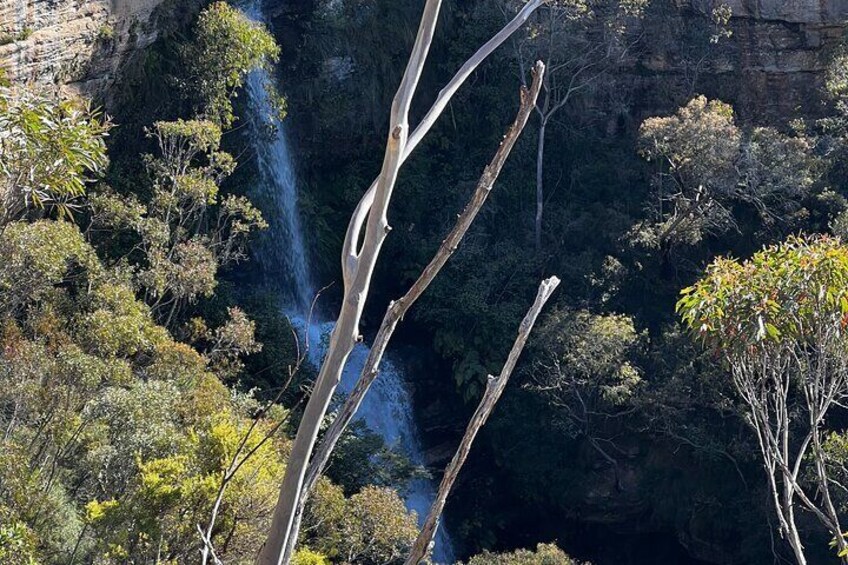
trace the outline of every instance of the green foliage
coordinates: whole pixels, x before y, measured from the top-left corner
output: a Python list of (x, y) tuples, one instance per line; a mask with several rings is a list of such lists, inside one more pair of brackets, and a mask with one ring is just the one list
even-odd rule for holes
[[(274, 407), (254, 426), (251, 416), (259, 411), (252, 396), (232, 393), (219, 381), (241, 367), (240, 355), (257, 350), (253, 323), (237, 308), (230, 309), (228, 321), (213, 331), (196, 321), (204, 354), (176, 341), (153, 319), (150, 309), (117, 274), (103, 267), (74, 224), (44, 220), (31, 224), (16, 222), (8, 226), (0, 251), (4, 281), (39, 280), (40, 285), (18, 294), (14, 303), (3, 304), (0, 338), (0, 404), (16, 408), (0, 413), (4, 434), (0, 449), (5, 464), (0, 471), (0, 505), (11, 517), (0, 530), (0, 550), (49, 563), (67, 563), (72, 552), (80, 562), (117, 563), (131, 561), (192, 562), (202, 546), (196, 527), (207, 524), (217, 496), (222, 499), (212, 538), (220, 558), (238, 562), (250, 559), (264, 539), (283, 473), (288, 441), (273, 436), (286, 412)], [(347, 500), (339, 487), (325, 483), (343, 510), (310, 542), (322, 552), (354, 557), (363, 563), (383, 563), (398, 559), (416, 534), (416, 521), (393, 490), (368, 488)], [(318, 554), (304, 554), (307, 563), (329, 563)], [(45, 246), (49, 240), (67, 243), (52, 249)]]
[(710, 234), (720, 234), (738, 226), (733, 211), (734, 206), (741, 204), (751, 206), (767, 224), (776, 222), (789, 223), (794, 215), (800, 214), (802, 204), (821, 175), (821, 163), (813, 155), (813, 141), (801, 132), (787, 136), (772, 128), (760, 127), (744, 130), (736, 125), (732, 108), (724, 103), (700, 95), (681, 108), (672, 117), (645, 119), (640, 129), (640, 153), (649, 161), (657, 162), (660, 168), (654, 179), (655, 204), (651, 205), (651, 219), (636, 226), (632, 238), (647, 247), (667, 248), (679, 244), (694, 245)]
[(832, 118), (831, 126), (845, 126), (844, 120), (848, 115), (848, 52), (843, 45), (835, 54), (827, 67), (825, 87), (829, 95), (834, 101), (836, 109), (838, 113), (836, 117)]
[(330, 561), (323, 555), (307, 548), (303, 548), (298, 550), (293, 557), (293, 565), (330, 565)]
[[(835, 485), (843, 485), (848, 478), (848, 433), (834, 431), (828, 435), (822, 446), (828, 476)], [(841, 513), (848, 512), (848, 493), (841, 489), (837, 488), (832, 490), (838, 509)]]
[(207, 328), (205, 322), (198, 317), (191, 320), (191, 332), (194, 340), (202, 340), (205, 344), (204, 353), (215, 373), (224, 378), (235, 376), (240, 373), (244, 366), (242, 360), (242, 356), (262, 351), (262, 344), (257, 342), (255, 338), (256, 324), (239, 308), (233, 307), (228, 309), (228, 320), (213, 331)]
[(147, 204), (141, 204), (135, 196), (121, 196), (106, 190), (92, 196), (93, 223), (96, 227), (117, 233), (128, 231), (139, 241), (135, 247), (141, 254), (126, 258), (136, 264), (135, 280), (144, 291), (145, 299), (159, 319), (170, 325), (182, 308), (202, 297), (211, 298), (217, 285), (216, 276), (220, 268), (245, 259), (247, 239), (252, 233), (267, 226), (260, 213), (246, 198), (232, 195), (219, 196), (219, 185), (236, 168), (233, 157), (220, 149), (222, 131), (216, 123), (203, 120), (179, 120), (172, 122), (156, 122), (148, 135), (157, 141), (160, 157), (147, 156), (146, 160), (153, 182), (152, 196)]
[[(260, 327), (220, 289), (218, 270), (246, 258), (248, 236), (266, 225), (257, 209), (245, 197), (221, 192), (221, 183), (235, 170), (235, 160), (221, 149), (222, 131), (234, 118), (230, 101), (249, 71), (277, 59), (277, 49), (269, 33), (224, 3), (216, 3), (200, 18), (195, 42), (182, 53), (191, 59), (191, 96), (208, 119), (156, 121), (148, 132), (159, 153), (142, 159), (147, 178), (136, 184), (123, 184), (121, 194), (102, 186), (90, 196), (90, 223), (84, 233), (73, 223), (47, 220), (38, 209), (5, 209), (0, 242), (0, 428), (0, 562), (28, 564), (101, 563), (193, 563), (204, 545), (196, 527), (206, 528), (218, 508), (210, 539), (224, 563), (250, 563), (267, 532), (288, 450), (288, 412), (280, 406), (264, 407), (250, 394), (223, 385), (243, 374), (246, 356), (261, 352), (256, 332), (275, 343), (269, 353), (275, 367), (252, 364), (247, 368), (259, 374), (272, 367), (284, 373), (292, 353), (283, 342), (290, 332), (277, 307), (266, 301)], [(24, 93), (18, 100), (2, 90), (1, 119), (14, 126), (0, 134), (0, 160), (7, 183), (0, 185), (4, 203), (12, 188), (44, 207), (71, 206), (107, 164), (104, 141), (108, 128), (96, 113), (72, 103)], [(399, 496), (384, 486), (399, 480), (393, 475), (378, 479), (383, 488), (370, 490), (360, 469), (361, 493), (346, 499), (341, 488), (323, 480), (343, 512), (322, 536), (310, 532), (312, 544), (366, 564), (398, 560), (417, 533), (414, 516), (407, 513)], [(348, 460), (376, 465), (392, 456), (372, 437), (349, 450)], [(294, 559), (303, 565), (330, 565), (330, 557), (304, 549)], [(37, 195), (20, 179), (37, 182)], [(266, 374), (279, 387), (278, 374)], [(210, 300), (197, 309), (199, 298)]]
[(831, 327), (840, 333), (845, 329), (848, 312), (848, 249), (837, 239), (824, 236), (812, 237), (791, 237), (785, 242), (765, 249), (743, 263), (730, 259), (717, 259), (708, 269), (705, 277), (693, 286), (683, 290), (677, 308), (687, 326), (709, 346), (739, 352), (785, 342), (804, 344), (819, 329)]
[(572, 559), (554, 544), (539, 544), (534, 551), (522, 549), (509, 553), (492, 553), (488, 551), (473, 557), (468, 561), (466, 565), (581, 565), (577, 561)]
[[(558, 310), (548, 315), (536, 338), (540, 356), (550, 358), (552, 363), (557, 364), (565, 374), (569, 374), (568, 380), (584, 383), (596, 381), (603, 399), (613, 405), (623, 403), (633, 394), (633, 390), (640, 382), (639, 372), (633, 365), (631, 360), (639, 345), (640, 336), (634, 327), (632, 319), (622, 315), (593, 315), (586, 311), (570, 312)], [(563, 388), (570, 386), (563, 383)]]
[(35, 547), (35, 538), (31, 530), (22, 522), (15, 519), (7, 508), (0, 506), (0, 563), (18, 563), (22, 565), (37, 565), (39, 561)]
[(534, 341), (536, 363), (533, 369), (534, 389), (548, 397), (553, 404), (564, 408), (565, 419), (578, 435), (589, 429), (588, 420), (592, 415), (611, 414), (629, 404), (642, 382), (640, 371), (633, 365), (642, 337), (634, 327), (632, 319), (619, 315), (594, 315), (585, 311), (574, 312), (556, 310), (547, 316)]
[(383, 439), (362, 423), (354, 420), (341, 437), (328, 465), (326, 473), (331, 480), (343, 487), (348, 494), (357, 492), (369, 485), (392, 487), (402, 490), (410, 479), (417, 478), (422, 474), (422, 470), (413, 465), (404, 455), (385, 445)]
[[(726, 259), (716, 260), (709, 268), (704, 278), (682, 292), (678, 310), (689, 329), (727, 363), (734, 387), (744, 404), (740, 411), (756, 433), (765, 469), (768, 474), (776, 511), (786, 528), (798, 535), (791, 509), (796, 496), (820, 517), (828, 513), (820, 524), (832, 532), (842, 532), (830, 492), (832, 485), (842, 490), (837, 478), (841, 473), (840, 441), (823, 425), (839, 407), (840, 400), (848, 394), (846, 359), (848, 339), (845, 329), (848, 324), (848, 248), (835, 238), (826, 236), (790, 237), (786, 242), (766, 248), (742, 263)], [(806, 481), (822, 495), (818, 507), (799, 494), (805, 487), (799, 486), (797, 476), (803, 472), (807, 473)], [(840, 553), (845, 549), (842, 540), (837, 540)], [(797, 446), (797, 454), (790, 452), (788, 445)]]
[(349, 563), (359, 563), (363, 565), (393, 564), (402, 563), (418, 532), (416, 513), (407, 511), (401, 498), (392, 489), (370, 486), (364, 488), (349, 499), (345, 499), (340, 488), (325, 481), (319, 485), (305, 517), (304, 531), (309, 533), (305, 543), (336, 562)]
[(76, 207), (75, 201), (85, 193), (87, 185), (104, 172), (107, 165), (105, 139), (111, 126), (98, 112), (76, 100), (61, 99), (57, 96), (24, 88), (0, 87), (0, 166), (0, 227), (11, 220), (20, 218), (32, 210), (54, 211), (61, 217), (71, 217)]
[(0, 239), (0, 307), (6, 312), (17, 313), (29, 302), (37, 303), (49, 295), (56, 285), (72, 282), (74, 267), (85, 269), (96, 277), (100, 269), (96, 256), (77, 228), (71, 224), (46, 221), (41, 221), (34, 223), (14, 222), (7, 225)]
[[(229, 127), (235, 119), (233, 108), (230, 100), (237, 90), (242, 87), (246, 75), (252, 70), (270, 65), (278, 60), (280, 51), (273, 37), (262, 24), (251, 21), (239, 10), (222, 1), (217, 1), (208, 6), (199, 16), (196, 24), (194, 40), (184, 49), (183, 60), (189, 71), (185, 92), (195, 101), (197, 113), (225, 127)], [(280, 99), (279, 108), (282, 117), (284, 111), (284, 105)]]
[[(206, 524), (223, 476), (242, 440), (250, 422), (228, 407), (228, 395), (222, 394), (212, 407), (201, 403), (199, 396), (178, 407), (175, 414), (198, 420), (185, 434), (173, 429), (171, 435), (180, 439), (177, 445), (164, 445), (158, 450), (136, 451), (135, 471), (117, 499), (89, 502), (86, 506), (87, 519), (97, 534), (98, 551), (105, 555), (118, 548), (133, 555), (153, 557), (159, 552), (178, 562), (192, 559), (201, 546), (195, 525)], [(266, 515), (273, 508), (279, 477), (283, 470), (284, 443), (262, 440), (270, 425), (263, 424), (249, 436), (244, 448), (254, 452), (227, 487), (213, 540), (218, 550), (236, 559), (243, 559), (261, 543), (267, 526)], [(217, 409), (217, 415), (205, 413), (207, 408)], [(184, 419), (171, 416), (174, 426)], [(223, 537), (232, 534), (232, 539), (224, 544)], [(160, 417), (168, 413), (156, 409)]]

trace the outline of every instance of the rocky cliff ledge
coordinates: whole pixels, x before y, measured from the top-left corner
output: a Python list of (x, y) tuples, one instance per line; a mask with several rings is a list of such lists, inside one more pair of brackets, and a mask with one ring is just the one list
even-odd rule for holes
[(732, 9), (731, 37), (719, 41), (718, 45), (698, 48), (687, 42), (686, 33), (692, 28), (685, 15), (690, 9), (708, 15), (719, 0), (674, 0), (683, 19), (669, 18), (660, 23), (665, 29), (648, 29), (648, 36), (657, 39), (650, 42), (648, 57), (642, 61), (648, 74), (655, 73), (668, 79), (675, 75), (676, 86), (717, 97), (732, 103), (742, 116), (759, 116), (784, 120), (795, 117), (819, 115), (823, 110), (821, 103), (823, 72), (835, 47), (844, 41), (848, 22), (848, 0), (721, 0)]
[(120, 65), (131, 52), (147, 46), (155, 40), (157, 32), (152, 22), (154, 13), (163, 0), (1, 0), (0, 5), (0, 64), (5, 70), (7, 77), (14, 82), (37, 82), (61, 84), (73, 90), (90, 95), (102, 94), (115, 77)]

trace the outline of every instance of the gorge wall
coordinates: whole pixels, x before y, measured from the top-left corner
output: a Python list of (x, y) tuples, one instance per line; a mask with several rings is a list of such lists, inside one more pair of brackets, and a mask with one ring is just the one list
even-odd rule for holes
[(60, 84), (72, 90), (91, 95), (101, 95), (115, 79), (122, 63), (134, 52), (151, 44), (157, 37), (157, 9), (164, 4), (164, 0), (3, 0), (0, 4), (0, 65), (5, 69), (7, 78), (16, 83), (31, 82)]
[[(694, 48), (684, 36), (692, 27), (686, 20), (693, 14), (709, 14), (716, 0), (673, 0), (659, 9), (665, 11), (670, 8), (677, 13), (645, 21), (648, 51), (634, 61), (638, 69), (635, 93), (650, 106), (663, 106), (662, 102), (650, 103), (665, 91), (676, 88), (709, 90), (728, 100), (734, 100), (743, 115), (756, 108), (769, 114), (817, 113), (812, 94), (821, 86), (820, 76), (828, 51), (842, 40), (848, 15), (848, 0), (728, 0), (733, 16), (731, 23), (732, 36), (711, 48)], [(134, 52), (151, 44), (157, 37), (160, 22), (165, 23), (168, 5), (181, 3), (167, 0), (4, 0), (0, 5), (0, 64), (13, 82), (57, 83), (86, 94), (102, 94), (115, 79), (122, 63)], [(288, 3), (272, 1), (269, 8), (279, 11)], [(294, 2), (302, 9), (311, 2)]]
[(756, 116), (786, 120), (803, 115), (816, 116), (822, 113), (821, 99), (822, 73), (833, 50), (843, 41), (848, 19), (848, 0), (729, 0), (725, 2), (733, 12), (728, 28), (732, 35), (713, 44), (703, 38), (693, 41), (693, 15), (700, 16), (700, 27), (710, 27), (709, 16), (717, 2), (713, 0), (675, 0), (668, 7), (653, 9), (665, 13), (645, 20), (645, 50), (637, 63), (642, 88), (638, 88), (644, 100), (656, 99), (657, 93), (672, 90), (708, 94), (732, 103), (743, 118)]

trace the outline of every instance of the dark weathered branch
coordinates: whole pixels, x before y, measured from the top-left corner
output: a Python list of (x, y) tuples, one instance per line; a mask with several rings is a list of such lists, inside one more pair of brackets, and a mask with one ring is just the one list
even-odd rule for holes
[(434, 502), (409, 556), (406, 561), (406, 565), (418, 565), (425, 559), (433, 541), (446, 500), (467, 457), (476, 436), (488, 419), (504, 390), (527, 341), (530, 333), (543, 307), (561, 281), (556, 277), (551, 277), (541, 282), (535, 301), (520, 324), (517, 337), (499, 376), (489, 376), (487, 386), (480, 402), (466, 429), (465, 433), (457, 450), (446, 470)]

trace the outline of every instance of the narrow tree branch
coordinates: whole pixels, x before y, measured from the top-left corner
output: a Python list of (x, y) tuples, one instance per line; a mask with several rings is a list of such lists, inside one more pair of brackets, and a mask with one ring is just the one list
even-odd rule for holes
[[(531, 0), (521, 9), (519, 13), (494, 36), (473, 54), (439, 93), (433, 105), (409, 137), (401, 162), (405, 162), (431, 129), (459, 89), (484, 60), (488, 57), (520, 28), (524, 25), (533, 13), (543, 4), (545, 0)], [(375, 180), (363, 196), (353, 213), (346, 236), (343, 248), (343, 276), (346, 280), (354, 271), (357, 265), (358, 255), (357, 246), (362, 228), (366, 221), (376, 193), (377, 180)]]
[(520, 105), (518, 113), (490, 163), (486, 167), (468, 204), (430, 262), (404, 296), (389, 305), (356, 385), (347, 398), (316, 451), (308, 471), (304, 489), (306, 493), (310, 492), (327, 463), (331, 452), (354, 416), (367, 392), (377, 377), (381, 360), (398, 323), (436, 277), (455, 251), (485, 203), (506, 161), (525, 127), (539, 94), (545, 70), (544, 63), (538, 62), (533, 71), (533, 81), (529, 90), (522, 86), (520, 92)]
[(458, 449), (447, 468), (439, 487), (437, 495), (424, 524), (405, 563), (409, 565), (419, 565), (426, 557), (431, 547), (445, 503), (459, 473), (466, 460), (474, 440), (482, 427), (487, 421), (504, 390), (527, 341), (530, 333), (543, 307), (561, 281), (555, 276), (542, 281), (534, 302), (522, 321), (515, 341), (499, 376), (489, 376), (487, 386), (483, 396), (467, 427)]

